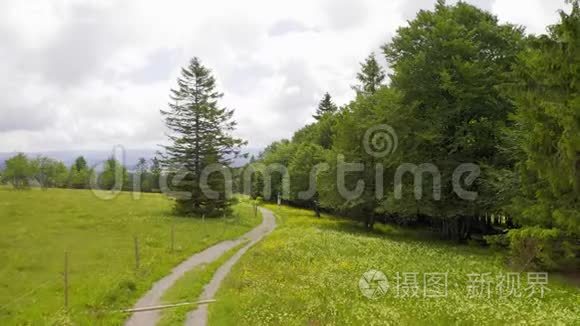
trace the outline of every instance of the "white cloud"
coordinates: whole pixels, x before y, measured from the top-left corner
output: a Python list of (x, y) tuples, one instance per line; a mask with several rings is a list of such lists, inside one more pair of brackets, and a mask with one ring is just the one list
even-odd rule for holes
[(541, 34), (546, 33), (546, 27), (557, 22), (559, 18), (558, 10), (565, 8), (570, 8), (570, 6), (565, 4), (564, 1), (528, 0), (522, 0), (500, 1), (496, 0), (492, 9), (495, 14), (499, 17), (501, 22), (508, 22), (520, 25), (525, 26), (528, 33)]
[[(397, 29), (419, 9), (431, 9), (435, 1), (336, 0), (279, 2), (275, 1), (195, 1), (187, 0), (151, 1), (42, 0), (34, 1), (4, 0), (0, 5), (0, 74), (4, 77), (0, 84), (0, 152), (78, 149), (110, 149), (115, 143), (136, 148), (153, 147), (164, 140), (164, 129), (159, 111), (167, 105), (169, 91), (182, 67), (194, 54), (213, 70), (224, 96), (223, 104), (235, 109), (239, 136), (249, 140), (251, 146), (263, 146), (276, 139), (286, 137), (309, 121), (322, 94), (328, 90), (339, 104), (346, 103), (353, 95), (351, 88), (360, 62), (373, 50), (380, 57), (379, 47), (390, 39)], [(564, 5), (550, 0), (470, 0), (475, 4), (491, 10), (502, 20), (525, 25), (533, 32), (542, 32), (546, 25), (557, 21), (556, 9)]]

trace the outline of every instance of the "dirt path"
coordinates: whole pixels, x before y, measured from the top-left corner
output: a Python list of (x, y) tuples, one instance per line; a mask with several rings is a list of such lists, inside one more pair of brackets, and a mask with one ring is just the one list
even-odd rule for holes
[[(187, 272), (200, 265), (209, 263), (217, 259), (227, 251), (249, 239), (249, 244), (245, 246), (229, 260), (223, 266), (227, 265), (234, 257), (241, 256), (240, 252), (244, 252), (253, 244), (260, 240), (265, 234), (270, 232), (275, 226), (275, 219), (270, 211), (260, 208), (263, 216), (263, 220), (261, 224), (236, 240), (226, 240), (195, 254), (173, 269), (170, 274), (155, 283), (151, 289), (134, 305), (134, 308), (139, 308), (160, 305), (162, 295), (180, 278)], [(159, 319), (160, 315), (158, 310), (151, 311), (135, 312), (125, 324), (125, 326), (154, 326)], [(216, 273), (214, 279), (219, 275), (222, 270), (223, 265)], [(214, 282), (213, 278), (207, 288)], [(226, 272), (221, 278), (225, 277)]]
[[(260, 208), (263, 218), (263, 222), (261, 226), (248, 233), (249, 243), (242, 248), (219, 268), (214, 275), (211, 281), (205, 286), (204, 291), (198, 300), (213, 299), (218, 290), (221, 283), (230, 271), (233, 266), (241, 257), (244, 253), (274, 229), (276, 225), (274, 216), (272, 212), (263, 208)], [(188, 314), (185, 325), (190, 326), (203, 326), (207, 325), (208, 319), (208, 304), (198, 305), (197, 309)]]

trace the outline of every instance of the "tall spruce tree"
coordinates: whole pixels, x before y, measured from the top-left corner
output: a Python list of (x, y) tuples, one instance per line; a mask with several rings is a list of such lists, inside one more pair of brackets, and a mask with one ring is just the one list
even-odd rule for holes
[(179, 87), (171, 90), (171, 98), (173, 102), (169, 104), (169, 110), (161, 112), (165, 119), (165, 124), (172, 131), (168, 135), (171, 145), (164, 146), (165, 152), (162, 156), (162, 164), (170, 170), (179, 170), (180, 178), (175, 178), (172, 186), (175, 190), (188, 195), (177, 197), (175, 209), (178, 214), (193, 215), (219, 216), (228, 210), (230, 200), (226, 194), (226, 184), (227, 180), (219, 170), (204, 176), (204, 170), (221, 166), (224, 170), (239, 153), (241, 146), (246, 143), (242, 140), (234, 137), (230, 134), (235, 128), (236, 122), (232, 120), (234, 111), (218, 106), (218, 100), (224, 95), (216, 90), (216, 82), (210, 70), (202, 65), (199, 59), (195, 57), (190, 62), (188, 66), (182, 69), (181, 76), (177, 81)]
[(572, 7), (570, 13), (560, 12), (561, 19), (559, 23), (550, 27), (548, 34), (532, 38), (531, 44), (519, 57), (519, 64), (515, 72), (517, 83), (507, 90), (513, 97), (517, 109), (513, 117), (517, 125), (510, 133), (517, 145), (514, 155), (518, 162), (517, 167), (521, 192), (514, 200), (512, 207), (520, 224), (527, 225), (535, 225), (547, 228), (557, 227), (580, 236), (580, 0), (571, 1)]
[(88, 168), (88, 165), (86, 159), (82, 156), (78, 156), (80, 157), (77, 157), (73, 165), (76, 170), (77, 171), (81, 171)]
[(158, 192), (160, 189), (160, 180), (162, 169), (160, 160), (156, 157), (154, 157), (150, 160), (149, 169), (149, 179), (148, 183), (150, 188), (152, 192)]
[(361, 63), (361, 71), (357, 75), (357, 79), (360, 84), (353, 87), (357, 92), (359, 94), (368, 95), (373, 94), (379, 89), (383, 82), (385, 78), (385, 73), (376, 60), (374, 52), (365, 59), (365, 62)]
[(335, 103), (333, 102), (331, 97), (329, 93), (327, 92), (319, 103), (316, 113), (316, 114), (312, 116), (317, 120), (320, 120), (324, 115), (328, 113), (329, 114), (335, 113), (338, 109)]

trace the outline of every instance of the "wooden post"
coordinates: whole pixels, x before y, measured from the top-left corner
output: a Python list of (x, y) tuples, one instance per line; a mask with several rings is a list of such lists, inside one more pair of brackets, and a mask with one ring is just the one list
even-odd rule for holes
[(137, 236), (134, 236), (134, 247), (135, 261), (135, 265), (136, 269), (139, 269), (140, 261), (139, 249), (139, 245)]
[(223, 213), (222, 222), (221, 220), (222, 225), (220, 226), (222, 230), (221, 236), (225, 235), (226, 229), (228, 225), (226, 217), (226, 213), (225, 212)]
[(171, 252), (174, 252), (175, 246), (175, 223), (176, 222), (172, 221), (171, 228)]
[(69, 301), (69, 295), (68, 291), (69, 287), (68, 272), (69, 267), (67, 266), (69, 265), (68, 258), (68, 252), (66, 251), (65, 250), (64, 257), (64, 305), (65, 309), (68, 309)]

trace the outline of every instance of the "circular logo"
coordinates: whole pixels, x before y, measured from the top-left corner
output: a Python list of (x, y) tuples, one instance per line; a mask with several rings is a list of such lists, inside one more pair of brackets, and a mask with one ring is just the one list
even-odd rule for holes
[(363, 140), (363, 145), (367, 154), (371, 155), (377, 158), (381, 158), (386, 156), (395, 152), (398, 146), (398, 139), (397, 135), (395, 131), (391, 126), (385, 124), (381, 124), (370, 128), (365, 132)]
[(377, 299), (385, 295), (388, 290), (389, 286), (387, 278), (383, 272), (375, 270), (369, 270), (363, 274), (359, 282), (359, 288), (362, 294), (366, 297), (373, 300)]

